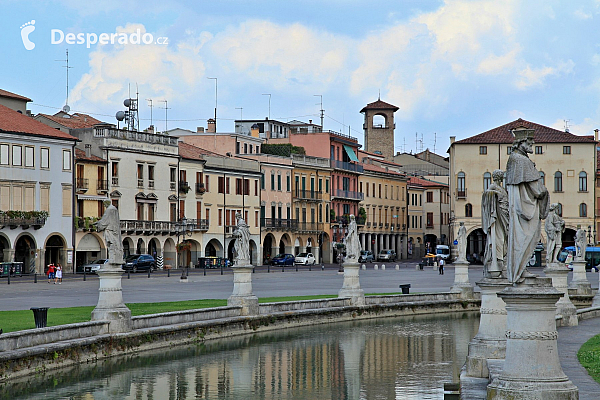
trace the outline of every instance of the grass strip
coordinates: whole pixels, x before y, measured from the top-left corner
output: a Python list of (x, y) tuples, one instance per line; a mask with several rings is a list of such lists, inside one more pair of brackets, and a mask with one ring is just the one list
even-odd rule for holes
[(600, 383), (600, 335), (596, 335), (583, 344), (579, 350), (577, 354), (578, 359), (581, 365), (586, 369), (588, 373), (595, 381)]

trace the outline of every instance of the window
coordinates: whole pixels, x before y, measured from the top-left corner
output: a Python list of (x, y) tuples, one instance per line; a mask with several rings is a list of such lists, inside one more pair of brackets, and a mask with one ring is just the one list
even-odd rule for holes
[(225, 192), (226, 194), (230, 194), (230, 179), (231, 178), (227, 177), (225, 179)]
[[(149, 187), (152, 188), (154, 187), (154, 165), (148, 165), (148, 173)], [(201, 179), (197, 182), (202, 182), (202, 179)]]
[(465, 206), (465, 217), (472, 217), (473, 215), (473, 213), (472, 204), (468, 203)]
[(387, 185), (385, 185), (384, 196), (386, 200), (388, 198)]
[(255, 189), (254, 193), (256, 193), (253, 195), (257, 196), (259, 195), (258, 192), (258, 185), (259, 181), (257, 180), (255, 180)]
[(244, 179), (243, 182), (244, 187), (243, 188), (243, 194), (246, 195), (250, 195), (250, 186), (249, 179)]
[(554, 175), (554, 191), (557, 192), (562, 192), (562, 173), (559, 171), (557, 171)]
[(210, 210), (211, 209), (207, 208), (205, 210), (205, 217), (207, 225), (210, 225)]
[(240, 143), (238, 142), (236, 142), (236, 154), (239, 154), (240, 152)]
[(265, 172), (263, 171), (261, 171), (261, 179), (260, 177), (261, 185), (261, 190), (264, 190), (265, 188)]
[(483, 189), (484, 191), (488, 189), (491, 184), (492, 180), (492, 177), (490, 173), (489, 172), (485, 172), (483, 176)]
[(507, 153), (509, 156), (512, 152), (512, 146), (508, 146), (507, 149)]
[(33, 168), (34, 166), (34, 147), (30, 146), (26, 146), (25, 149), (25, 167)]
[(258, 227), (259, 221), (259, 212), (257, 209), (255, 212), (255, 227)]
[(329, 179), (326, 179), (325, 182), (325, 192), (328, 193), (329, 193)]
[(271, 173), (271, 190), (274, 191), (275, 189), (275, 175), (272, 171)]
[(571, 146), (563, 146), (563, 154), (571, 154)]
[(557, 210), (557, 214), (562, 217), (563, 212), (563, 208), (561, 203), (558, 203)]
[(12, 148), (12, 165), (15, 166), (21, 166), (22, 164), (22, 147), (19, 145), (13, 145)]
[(545, 187), (545, 173), (542, 171), (540, 171), (540, 178), (542, 182), (542, 183)]
[(71, 155), (71, 151), (69, 150), (63, 150), (63, 170), (68, 171), (70, 171), (72, 167)]
[(248, 147), (247, 143), (244, 143), (244, 153), (247, 154), (248, 152)]
[(462, 198), (466, 197), (466, 188), (465, 183), (466, 177), (465, 173), (461, 171), (457, 175), (457, 196)]
[(282, 185), (281, 175), (282, 174), (278, 173), (277, 178), (277, 190), (280, 191), (281, 191)]
[(427, 192), (426, 195), (426, 202), (428, 203), (432, 203), (433, 201), (433, 192)]
[(426, 223), (427, 224), (426, 227), (428, 228), (432, 228), (434, 227), (433, 222), (433, 214), (432, 212), (428, 212), (427, 214)]
[(543, 154), (543, 147), (541, 146), (535, 146), (535, 154)]
[[(137, 164), (137, 186), (139, 187), (143, 187), (144, 185), (144, 181), (143, 177), (144, 175), (143, 173), (144, 169), (144, 165), (142, 164)], [(182, 173), (185, 175), (185, 171), (180, 171), (180, 180), (183, 181), (183, 179), (181, 179)]]
[(49, 211), (49, 206), (50, 188), (46, 186), (47, 187), (41, 187), (40, 190), (40, 210), (43, 211)]
[(582, 217), (587, 217), (587, 207), (586, 203), (581, 203), (579, 206), (579, 216)]
[(380, 183), (378, 186), (378, 192), (379, 194), (378, 196), (381, 200), (382, 196), (382, 186)]
[(242, 193), (242, 179), (240, 178), (236, 178), (236, 195), (241, 195)]
[(582, 192), (587, 192), (587, 174), (585, 171), (581, 171), (579, 175), (579, 191)]
[(72, 200), (72, 189), (70, 185), (64, 185), (62, 188), (62, 201), (63, 199), (62, 208), (62, 215), (65, 216), (71, 216), (72, 214), (72, 206), (71, 208)]
[[(286, 178), (286, 188), (287, 192), (291, 192), (291, 179), (290, 175), (287, 175)], [(322, 181), (319, 181), (319, 185), (321, 182)], [(319, 189), (320, 191), (320, 188)]]
[(169, 205), (170, 217), (170, 221), (173, 222), (177, 221), (177, 203), (175, 202), (171, 202)]
[(346, 177), (343, 177), (343, 190), (345, 191), (349, 191), (350, 189), (350, 178)]
[(209, 177), (207, 174), (205, 177), (205, 191), (208, 192), (209, 192)]
[(365, 184), (366, 188), (366, 197), (369, 197), (369, 186), (370, 186), (368, 182)]
[(222, 226), (223, 219), (222, 221), (222, 219), (223, 209), (219, 209), (218, 212), (218, 226)]
[(9, 145), (7, 144), (0, 144), (0, 164), (3, 165), (9, 165)]
[(224, 182), (225, 178), (221, 176), (219, 176), (218, 179), (218, 193), (224, 193)]
[(487, 153), (487, 146), (479, 146), (479, 154), (482, 155), (486, 155)]

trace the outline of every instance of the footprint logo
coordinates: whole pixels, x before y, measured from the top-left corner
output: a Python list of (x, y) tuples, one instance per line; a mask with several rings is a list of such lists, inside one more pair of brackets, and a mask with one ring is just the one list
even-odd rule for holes
[(32, 42), (29, 38), (29, 34), (33, 32), (35, 29), (35, 20), (31, 20), (31, 21), (24, 24), (20, 27), (21, 31), (21, 35), (24, 47), (27, 49), (25, 50), (31, 50), (35, 48), (35, 43)]

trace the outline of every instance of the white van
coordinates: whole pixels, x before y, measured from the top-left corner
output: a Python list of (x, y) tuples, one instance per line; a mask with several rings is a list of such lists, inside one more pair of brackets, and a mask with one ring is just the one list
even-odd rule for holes
[(445, 245), (437, 245), (436, 248), (436, 255), (441, 258), (445, 260), (448, 260), (450, 257), (450, 250), (449, 246)]

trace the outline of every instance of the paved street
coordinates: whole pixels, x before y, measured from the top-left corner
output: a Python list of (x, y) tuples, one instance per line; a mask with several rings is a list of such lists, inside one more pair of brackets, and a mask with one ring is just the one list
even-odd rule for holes
[[(130, 280), (124, 273), (122, 283), (124, 300), (129, 303), (140, 302), (156, 302), (201, 299), (226, 299), (231, 294), (233, 286), (231, 269), (220, 275), (220, 270), (207, 270), (207, 276), (203, 276), (202, 270), (191, 270), (187, 284), (179, 282), (180, 272), (172, 270), (170, 278), (165, 271), (152, 273), (149, 279), (146, 273), (132, 274)], [(93, 306), (97, 304), (99, 283), (97, 275), (88, 275), (84, 283), (82, 275), (67, 275), (62, 285), (48, 284), (44, 277), (38, 277), (38, 283), (33, 283), (33, 277), (12, 278), (9, 286), (5, 277), (0, 280), (0, 310), (16, 310), (39, 306), (58, 307), (81, 306)], [(308, 267), (300, 267), (300, 272), (295, 272), (295, 267), (286, 267), (285, 272), (281, 272), (281, 267), (271, 269), (271, 273), (267, 273), (267, 267), (257, 268), (253, 278), (254, 293), (259, 297), (329, 294), (337, 294), (342, 285), (343, 277), (338, 271), (337, 265), (327, 265), (322, 271), (318, 265), (309, 272)], [(360, 270), (360, 284), (366, 293), (379, 293), (400, 292), (399, 284), (411, 283), (411, 292), (440, 292), (449, 290), (454, 280), (454, 269), (448, 266), (445, 275), (440, 275), (430, 267), (422, 271), (414, 269), (416, 264), (397, 263), (401, 266), (399, 271), (394, 269), (394, 264), (386, 264), (386, 270), (373, 270), (373, 264), (368, 264), (368, 270)], [(471, 267), (469, 273), (471, 284), (482, 277), (482, 267)], [(598, 288), (598, 273), (587, 273), (593, 288)], [(542, 275), (541, 270), (533, 270), (534, 273)]]

